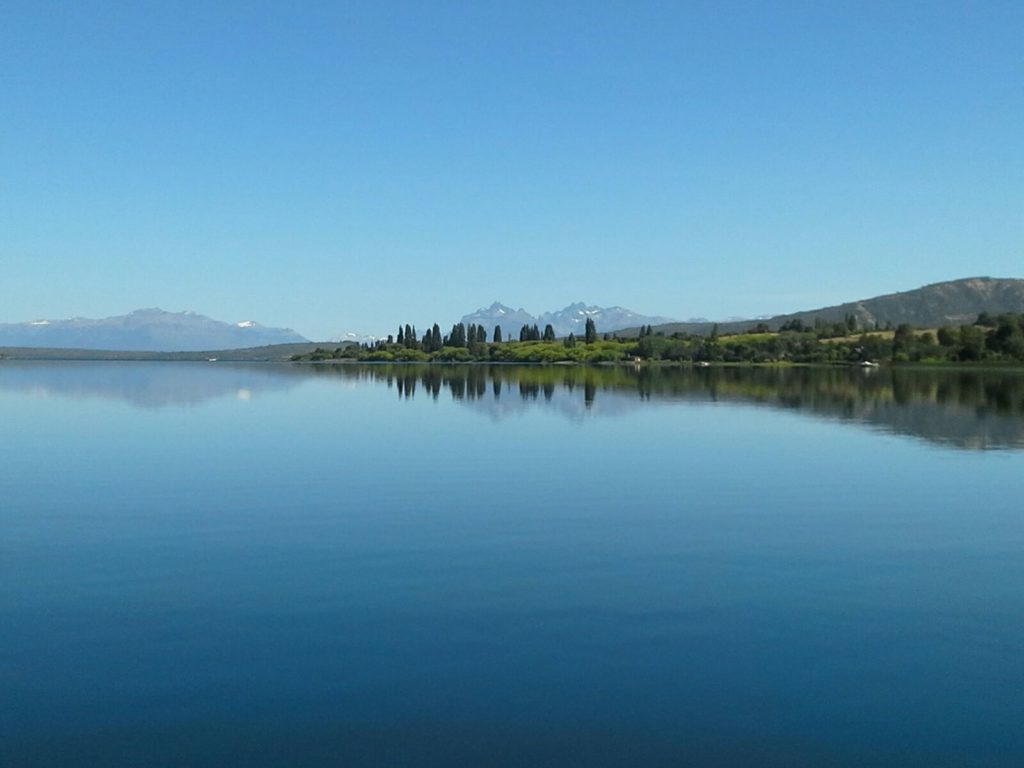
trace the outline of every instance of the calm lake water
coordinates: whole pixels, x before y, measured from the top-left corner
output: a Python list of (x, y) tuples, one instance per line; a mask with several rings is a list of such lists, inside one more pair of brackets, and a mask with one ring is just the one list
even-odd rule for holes
[(1024, 756), (1024, 374), (887, 370), (688, 370), (91, 363), (3, 363), (0, 367), (0, 760), (3, 766), (299, 766), (1021, 766)]

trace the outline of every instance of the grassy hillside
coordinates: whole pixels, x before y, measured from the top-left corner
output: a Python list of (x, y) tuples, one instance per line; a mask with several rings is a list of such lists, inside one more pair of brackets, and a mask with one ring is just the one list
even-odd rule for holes
[[(930, 328), (971, 322), (984, 311), (994, 315), (1005, 313), (1024, 314), (1024, 279), (975, 277), (933, 284), (916, 289), (837, 305), (779, 315), (769, 319), (719, 323), (719, 333), (741, 333), (762, 325), (773, 331), (790, 322), (799, 320), (811, 328), (819, 320), (831, 323), (844, 321), (852, 315), (860, 329), (908, 324), (916, 328)], [(716, 323), (673, 323), (654, 327), (654, 331), (669, 335), (676, 333), (709, 335)], [(637, 336), (640, 329), (630, 329), (617, 334), (621, 336)]]

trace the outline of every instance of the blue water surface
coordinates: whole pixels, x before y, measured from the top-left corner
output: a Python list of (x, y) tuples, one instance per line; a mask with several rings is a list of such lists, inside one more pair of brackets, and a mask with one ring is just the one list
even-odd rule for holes
[(1020, 374), (837, 372), (677, 371), (656, 373), (470, 367), (445, 369), (153, 363), (1, 363), (0, 386), (0, 764), (6, 766), (929, 766), (1021, 766), (1024, 762), (1024, 388)]

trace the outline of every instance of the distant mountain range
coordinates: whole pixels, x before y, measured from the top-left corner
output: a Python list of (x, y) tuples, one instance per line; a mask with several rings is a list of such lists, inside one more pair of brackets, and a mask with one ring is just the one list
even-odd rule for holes
[(258, 347), (269, 345), (307, 342), (305, 338), (290, 329), (269, 328), (248, 320), (235, 323), (222, 322), (193, 312), (169, 312), (158, 309), (140, 309), (125, 315), (99, 319), (73, 318), (58, 320), (42, 320), (13, 324), (0, 324), (0, 347), (20, 347), (164, 352), (180, 352)]
[[(698, 322), (655, 324), (655, 330), (669, 334), (674, 333), (707, 334), (717, 325), (719, 332), (740, 332), (749, 330), (762, 323), (773, 331), (794, 319), (812, 327), (817, 318), (827, 322), (843, 321), (849, 315), (855, 316), (859, 328), (894, 326), (905, 323), (917, 328), (929, 328), (973, 322), (980, 313), (1024, 313), (1024, 279), (975, 277), (931, 284), (917, 289), (831, 306), (756, 319), (716, 323)], [(649, 323), (639, 322), (621, 334), (634, 336), (640, 326)]]
[[(894, 326), (905, 322), (919, 329), (972, 322), (980, 313), (1024, 313), (1024, 279), (976, 277), (931, 284), (917, 289), (842, 304), (769, 317), (744, 320), (675, 322), (667, 318), (643, 315), (618, 306), (604, 307), (575, 303), (557, 311), (537, 315), (496, 302), (463, 317), (462, 322), (484, 325), (489, 335), (495, 325), (500, 325), (506, 337), (516, 338), (522, 325), (553, 326), (558, 337), (583, 334), (587, 318), (593, 319), (599, 332), (616, 332), (623, 336), (634, 335), (641, 326), (650, 325), (662, 333), (708, 334), (716, 325), (721, 333), (741, 332), (763, 324), (773, 331), (795, 319), (813, 327), (814, 321), (838, 322), (853, 314), (860, 328)], [(278, 345), (298, 345), (311, 343), (292, 329), (270, 328), (249, 320), (233, 323), (218, 321), (194, 312), (169, 312), (158, 309), (140, 309), (126, 315), (98, 319), (76, 318), (0, 324), (0, 348), (31, 348), (42, 354), (46, 350), (104, 350), (114, 352), (165, 353), (241, 350)], [(262, 359), (302, 352), (301, 348), (252, 351)], [(373, 337), (347, 334), (333, 343), (373, 341)]]
[(506, 337), (510, 334), (515, 336), (523, 325), (537, 325), (541, 330), (550, 323), (558, 336), (567, 336), (571, 333), (581, 336), (584, 332), (587, 318), (593, 319), (598, 332), (610, 332), (641, 325), (671, 323), (671, 318), (643, 315), (619, 306), (601, 307), (578, 302), (557, 311), (543, 313), (536, 316), (523, 309), (514, 309), (495, 301), (491, 306), (463, 316), (462, 322), (468, 324), (473, 323), (483, 325), (490, 333), (495, 325), (500, 325)]
[(367, 344), (371, 344), (379, 340), (380, 337), (371, 334), (349, 331), (336, 334), (327, 340), (331, 343), (344, 343)]

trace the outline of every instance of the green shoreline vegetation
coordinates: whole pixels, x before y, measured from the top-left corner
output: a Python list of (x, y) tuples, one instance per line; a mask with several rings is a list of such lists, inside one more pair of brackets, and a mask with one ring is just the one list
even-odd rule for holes
[(592, 320), (587, 319), (584, 336), (557, 338), (552, 327), (521, 326), (517, 340), (505, 337), (500, 325), (489, 333), (482, 325), (457, 323), (446, 336), (435, 323), (421, 338), (413, 325), (400, 326), (397, 334), (369, 344), (349, 344), (331, 349), (322, 346), (309, 353), (292, 355), (292, 362), (358, 361), (363, 362), (459, 362), (578, 364), (653, 362), (684, 364), (818, 364), (853, 365), (878, 362), (933, 364), (1019, 364), (1024, 362), (1024, 314), (991, 315), (983, 312), (974, 323), (933, 329), (915, 329), (905, 324), (889, 329), (859, 328), (853, 315), (838, 323), (816, 322), (812, 328), (795, 319), (772, 331), (763, 323), (749, 332), (720, 335), (715, 327), (708, 336), (679, 333), (666, 335), (646, 325), (636, 336), (626, 337), (610, 334), (599, 335)]

